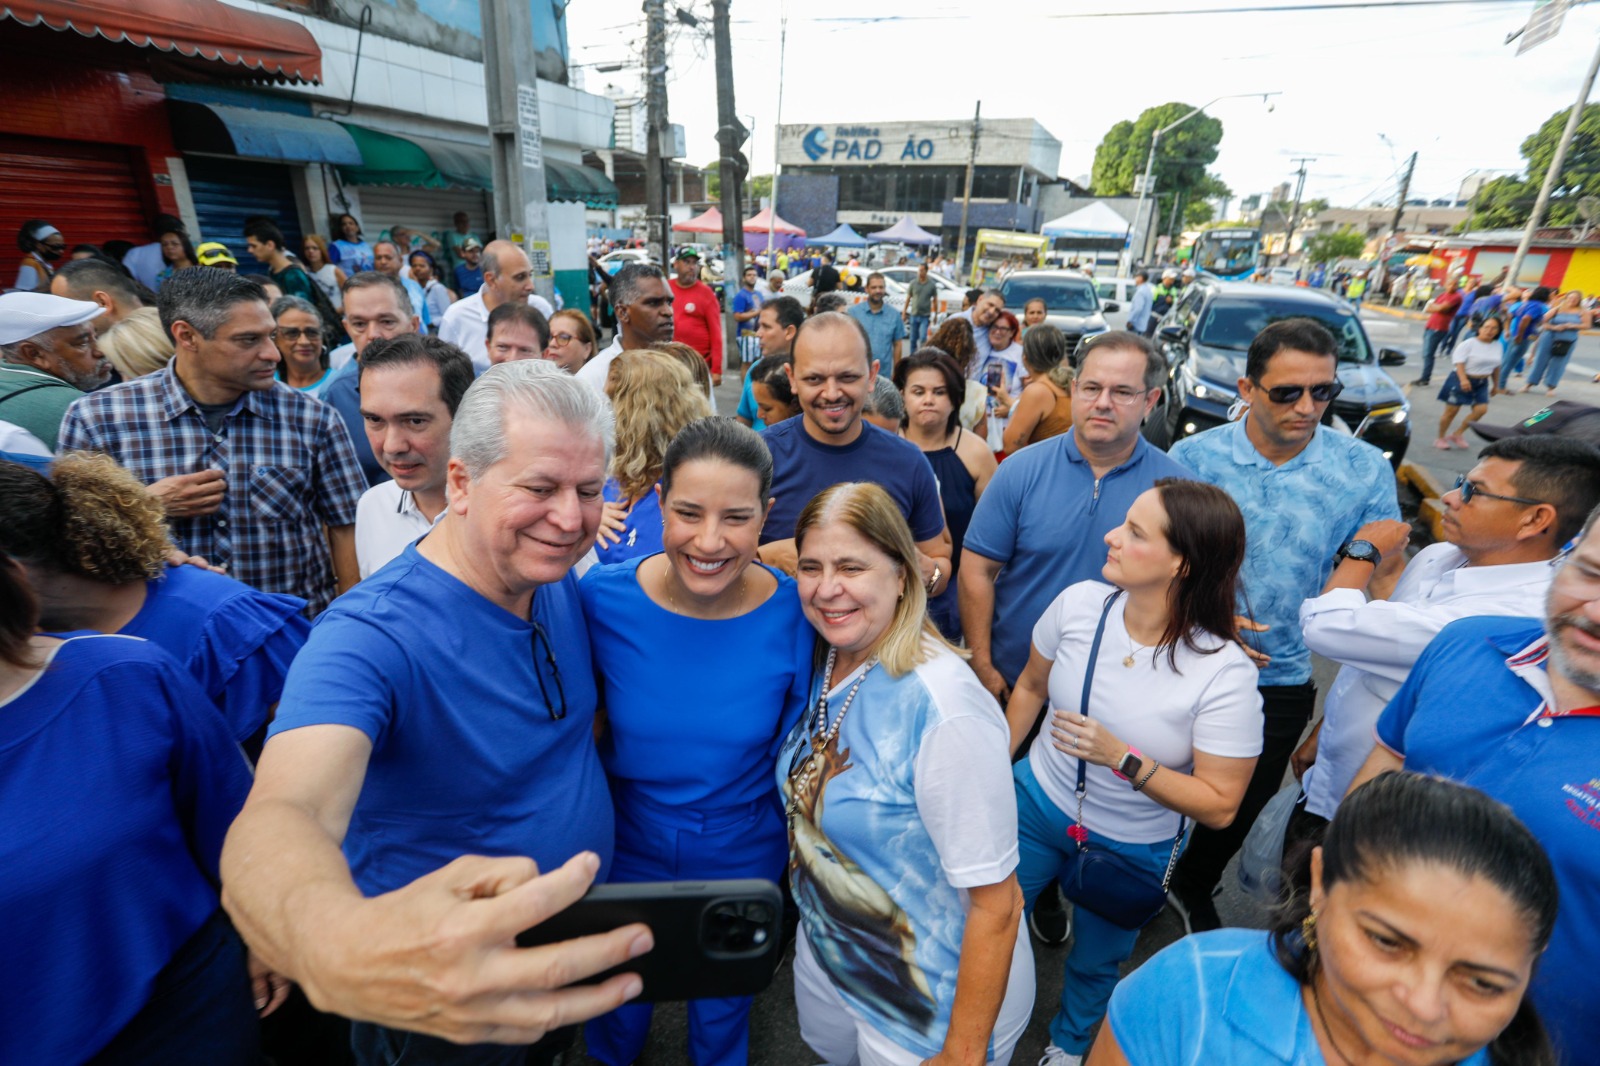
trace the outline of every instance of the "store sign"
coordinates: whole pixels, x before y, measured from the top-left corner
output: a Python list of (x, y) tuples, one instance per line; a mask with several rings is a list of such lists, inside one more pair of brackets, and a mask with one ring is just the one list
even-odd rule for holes
[(932, 137), (919, 135), (916, 131), (907, 132), (902, 145), (897, 136), (886, 138), (880, 127), (862, 126), (847, 126), (829, 127), (815, 126), (806, 131), (801, 141), (801, 147), (807, 157), (816, 163), (839, 160), (862, 161), (926, 162), (934, 158), (935, 142)]

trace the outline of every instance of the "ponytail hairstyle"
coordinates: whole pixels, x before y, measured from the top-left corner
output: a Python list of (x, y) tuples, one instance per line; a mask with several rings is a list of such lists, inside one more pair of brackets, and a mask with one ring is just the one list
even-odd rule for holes
[(162, 506), (132, 474), (103, 453), (69, 452), (56, 458), (49, 478), (16, 463), (0, 463), (0, 510), (7, 518), (0, 526), (0, 550), (25, 564), (118, 586), (157, 577), (164, 572), (166, 555), (171, 549)]

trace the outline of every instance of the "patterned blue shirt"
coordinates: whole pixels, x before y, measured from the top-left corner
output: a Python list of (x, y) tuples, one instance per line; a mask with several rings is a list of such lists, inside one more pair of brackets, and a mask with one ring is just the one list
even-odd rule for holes
[(1300, 454), (1278, 467), (1259, 453), (1248, 437), (1244, 419), (1182, 440), (1171, 448), (1170, 456), (1193, 471), (1196, 479), (1217, 485), (1229, 493), (1243, 512), (1247, 533), (1247, 551), (1242, 573), (1240, 612), (1272, 628), (1265, 632), (1244, 634), (1249, 641), (1273, 660), (1259, 674), (1263, 686), (1298, 685), (1311, 678), (1311, 657), (1299, 628), (1299, 607), (1305, 599), (1319, 595), (1331, 573), (1339, 548), (1369, 521), (1400, 518), (1394, 472), (1380, 451), (1371, 444), (1318, 427), (1312, 440)]
[(214, 435), (170, 364), (161, 371), (87, 395), (69, 407), (60, 432), (61, 447), (107, 453), (147, 485), (173, 475), (216, 469), (226, 472), (226, 490), (221, 506), (211, 515), (169, 519), (172, 537), (180, 549), (226, 567), (231, 576), (263, 591), (293, 595), (308, 601), (307, 616), (316, 616), (336, 595), (336, 581), (324, 528), (354, 525), (357, 503), (366, 486), (344, 424), (335, 410), (277, 381), (270, 390), (243, 392)]

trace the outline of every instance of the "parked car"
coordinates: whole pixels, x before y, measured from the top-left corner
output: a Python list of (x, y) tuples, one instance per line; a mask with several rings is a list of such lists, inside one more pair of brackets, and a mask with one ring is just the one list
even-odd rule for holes
[(1095, 280), (1077, 271), (1051, 270), (1015, 270), (999, 284), (1005, 308), (1022, 321), (1026, 304), (1036, 298), (1044, 299), (1047, 307), (1046, 322), (1064, 333), (1068, 352), (1075, 351), (1081, 338), (1109, 330), (1103, 313), (1120, 311), (1121, 305), (1115, 302), (1102, 303)]
[[(933, 319), (936, 324), (949, 314), (960, 311), (966, 290), (954, 281), (930, 270), (929, 277), (938, 286), (936, 300), (944, 306), (941, 314), (937, 305)], [(893, 284), (897, 284), (904, 288), (908, 288), (910, 282), (916, 279), (918, 271), (917, 266), (900, 266), (880, 268), (876, 271), (883, 274)], [(899, 306), (905, 306), (903, 298)]]
[[(812, 271), (808, 269), (785, 280), (783, 287), (784, 294), (795, 297), (803, 306), (809, 306), (812, 296)], [(905, 309), (906, 290), (904, 285), (886, 276), (886, 302), (898, 311)], [(861, 284), (863, 290), (867, 276), (875, 271), (859, 267), (855, 268), (841, 267), (836, 264), (835, 268), (839, 270), (842, 282), (846, 275), (856, 278)], [(848, 290), (842, 283), (840, 288), (852, 302), (865, 298), (862, 290)]]
[(1374, 350), (1359, 317), (1345, 301), (1319, 290), (1200, 278), (1193, 282), (1158, 327), (1155, 340), (1168, 361), (1169, 371), (1160, 402), (1145, 425), (1145, 437), (1164, 449), (1179, 439), (1228, 422), (1230, 409), (1238, 399), (1237, 381), (1244, 376), (1249, 345), (1259, 331), (1273, 322), (1292, 317), (1312, 318), (1327, 327), (1338, 341), (1338, 379), (1345, 388), (1329, 407), (1325, 422), (1345, 429), (1377, 446), (1397, 468), (1410, 444), (1410, 407), (1401, 388), (1382, 367), (1403, 365), (1407, 354), (1393, 349)]
[(655, 263), (655, 259), (647, 249), (616, 249), (599, 258), (598, 262), (608, 274), (615, 275), (622, 266), (632, 263)]
[(1295, 268), (1283, 267), (1272, 267), (1267, 272), (1266, 281), (1271, 284), (1290, 286), (1294, 286), (1298, 278), (1298, 272)]

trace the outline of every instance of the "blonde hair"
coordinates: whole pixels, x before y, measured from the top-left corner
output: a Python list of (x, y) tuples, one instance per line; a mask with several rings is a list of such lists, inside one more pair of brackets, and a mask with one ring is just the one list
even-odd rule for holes
[(174, 344), (161, 323), (158, 310), (151, 307), (136, 310), (127, 315), (97, 340), (97, 346), (117, 370), (125, 381), (159, 371), (171, 361), (175, 353)]
[(616, 429), (616, 450), (610, 471), (619, 484), (623, 498), (635, 502), (651, 492), (661, 476), (666, 450), (676, 434), (693, 421), (710, 415), (709, 404), (684, 365), (667, 353), (651, 350), (632, 350), (620, 353), (610, 367), (610, 391)]
[(132, 473), (105, 454), (92, 452), (65, 452), (53, 462), (49, 479), (60, 505), (61, 560), (66, 570), (108, 584), (119, 585), (160, 576), (165, 570), (165, 559), (171, 548), (163, 506)]
[(920, 579), (916, 543), (901, 511), (882, 486), (867, 482), (845, 482), (834, 485), (815, 496), (800, 513), (795, 532), (796, 552), (803, 552), (804, 540), (811, 529), (841, 521), (890, 558), (902, 580), (903, 591), (893, 618), (877, 642), (875, 652), (881, 665), (891, 677), (899, 677), (932, 658), (937, 647), (943, 646), (964, 659), (971, 654), (945, 639), (927, 614), (927, 593)]
[(695, 382), (709, 398), (712, 388), (712, 381), (705, 357), (689, 345), (682, 342), (672, 341), (664, 341), (653, 345), (652, 349), (673, 357), (691, 374)]

